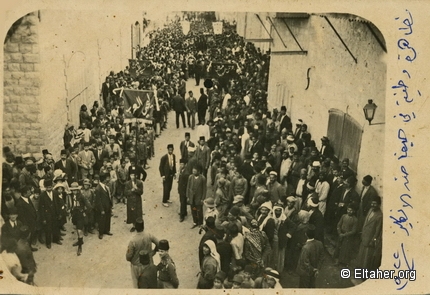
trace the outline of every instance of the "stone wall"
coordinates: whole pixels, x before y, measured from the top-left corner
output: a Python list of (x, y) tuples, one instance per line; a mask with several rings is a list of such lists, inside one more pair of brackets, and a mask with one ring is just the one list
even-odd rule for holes
[(4, 45), (4, 101), (3, 124), (3, 145), (8, 145), (14, 153), (18, 155), (22, 153), (35, 153), (40, 152), (43, 144), (42, 135), (42, 125), (40, 122), (40, 78), (39, 68), (40, 64), (39, 47), (38, 28), (39, 19), (34, 12), (23, 17), (22, 21)]

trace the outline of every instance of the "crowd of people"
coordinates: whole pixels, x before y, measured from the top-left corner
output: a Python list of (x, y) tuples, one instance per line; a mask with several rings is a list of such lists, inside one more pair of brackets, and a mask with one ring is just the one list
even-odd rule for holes
[[(36, 264), (32, 255), (38, 242), (51, 249), (52, 243), (60, 245), (69, 218), (77, 230), (77, 255), (82, 254), (83, 238), (97, 231), (100, 239), (111, 234), (110, 227), (113, 204), (123, 202), (127, 207), (127, 222), (136, 234), (129, 244), (126, 258), (130, 263), (134, 286), (140, 288), (179, 288), (175, 264), (169, 254), (169, 241), (155, 238), (145, 230), (142, 215), (142, 196), (148, 160), (155, 156), (154, 142), (165, 128), (169, 111), (176, 113), (176, 128), (180, 128), (180, 117), (184, 128), (196, 129), (197, 137), (194, 144), (189, 131), (185, 133), (176, 157), (173, 143), (167, 146), (168, 151), (160, 160), (159, 172), (163, 182), (162, 206), (169, 208), (173, 179), (177, 177), (180, 202), (179, 222), (185, 222), (190, 207), (192, 218), (191, 228), (204, 233), (199, 245), (200, 274), (196, 285), (200, 289), (257, 288), (281, 288), (280, 275), (285, 270), (300, 277), (300, 287), (313, 288), (321, 266), (327, 235), (338, 240), (334, 257), (340, 265), (356, 265), (362, 268), (375, 269), (380, 265), (382, 246), (382, 224), (381, 199), (372, 185), (373, 176), (365, 175), (358, 194), (356, 174), (350, 167), (349, 159), (337, 159), (329, 138), (323, 137), (319, 146), (302, 119), (293, 125), (286, 108), (267, 110), (267, 94), (270, 53), (263, 53), (251, 43), (245, 42), (227, 22), (221, 35), (213, 35), (210, 22), (192, 19), (190, 32), (185, 36), (178, 19), (150, 33), (151, 42), (139, 50), (138, 59), (149, 61), (153, 75), (132, 75), (129, 67), (118, 73), (111, 72), (101, 87), (102, 106), (96, 101), (90, 110), (83, 104), (80, 110), (80, 125), (77, 130), (70, 123), (65, 127), (63, 147), (58, 162), (46, 148), (40, 156), (28, 154), (16, 157), (8, 147), (2, 148), (4, 154), (1, 216), (5, 222), (1, 230), (1, 251), (16, 265), (11, 270), (18, 279), (33, 285)], [(143, 126), (127, 121), (120, 89), (156, 90), (156, 100), (147, 116), (148, 122)], [(197, 86), (203, 81), (199, 99), (186, 89), (186, 80), (194, 78)], [(162, 261), (154, 267), (153, 257), (158, 251)]]

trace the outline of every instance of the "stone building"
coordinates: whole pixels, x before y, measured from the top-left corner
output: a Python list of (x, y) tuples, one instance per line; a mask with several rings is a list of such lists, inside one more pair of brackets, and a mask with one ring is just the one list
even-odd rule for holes
[[(39, 153), (46, 148), (57, 158), (63, 145), (64, 128), (68, 121), (78, 127), (80, 106), (85, 103), (89, 109), (99, 99), (101, 84), (111, 70), (118, 72), (125, 68), (132, 53), (130, 33), (133, 26), (137, 21), (142, 22), (143, 13), (139, 12), (130, 12), (78, 11), (42, 10), (27, 14), (17, 20), (13, 19), (8, 20), (11, 25), (4, 43), (4, 87), (3, 122), (3, 146), (8, 145), (17, 156), (26, 153)], [(134, 40), (135, 45), (140, 43)], [(90, 31), (85, 29), (91, 27)]]

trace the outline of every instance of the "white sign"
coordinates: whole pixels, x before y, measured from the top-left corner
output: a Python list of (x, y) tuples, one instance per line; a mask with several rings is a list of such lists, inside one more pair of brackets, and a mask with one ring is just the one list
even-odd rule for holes
[(188, 21), (181, 21), (182, 30), (184, 35), (187, 35), (190, 30), (190, 22)]
[(223, 22), (213, 22), (212, 25), (213, 23), (213, 28), (214, 34), (222, 34), (223, 26)]

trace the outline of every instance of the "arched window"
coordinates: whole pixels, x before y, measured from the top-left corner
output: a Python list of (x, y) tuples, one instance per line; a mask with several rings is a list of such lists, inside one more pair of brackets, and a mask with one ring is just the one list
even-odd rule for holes
[(334, 149), (336, 157), (337, 157), (341, 160), (348, 157), (350, 161), (350, 168), (356, 172), (357, 172), (360, 149), (361, 149), (361, 142), (363, 130), (362, 126), (353, 118), (349, 115), (337, 109), (329, 109), (329, 118), (327, 135)]

